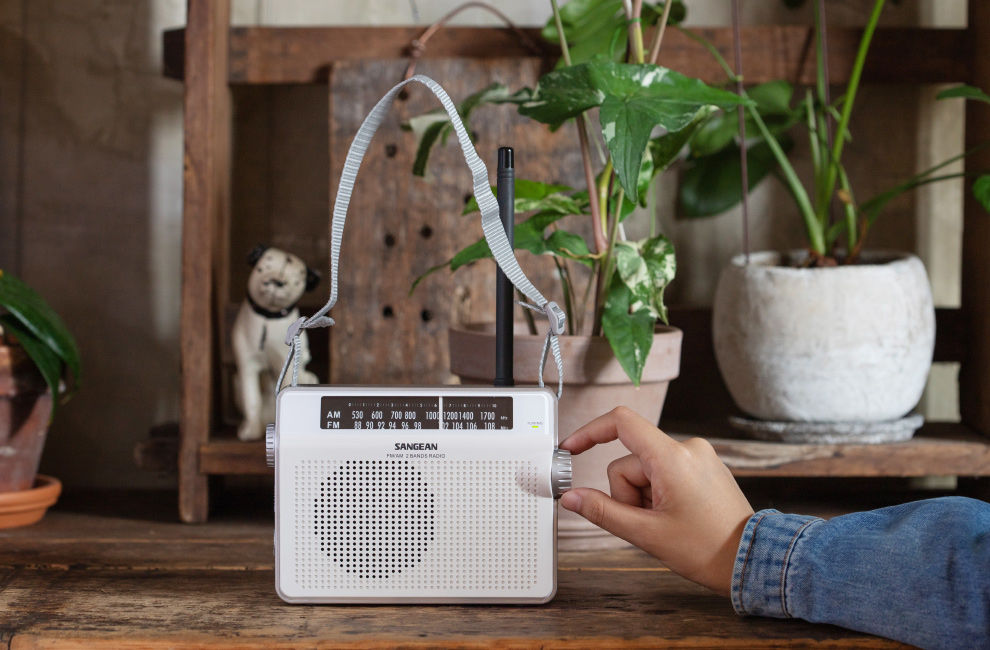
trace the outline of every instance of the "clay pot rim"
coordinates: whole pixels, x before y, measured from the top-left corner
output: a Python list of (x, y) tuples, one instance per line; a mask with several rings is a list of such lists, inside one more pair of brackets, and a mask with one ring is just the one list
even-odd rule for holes
[(752, 273), (761, 273), (787, 276), (843, 272), (848, 273), (861, 273), (892, 268), (915, 263), (919, 258), (914, 253), (887, 249), (873, 249), (861, 252), (863, 263), (859, 264), (824, 267), (799, 267), (780, 265), (783, 259), (800, 259), (808, 254), (805, 249), (794, 249), (786, 251), (759, 251), (750, 253), (748, 265), (744, 254), (732, 256), (728, 267)]
[(57, 478), (41, 474), (37, 474), (35, 479), (33, 488), (23, 490), (0, 492), (0, 516), (40, 509), (43, 511), (55, 503), (61, 492), (62, 484)]

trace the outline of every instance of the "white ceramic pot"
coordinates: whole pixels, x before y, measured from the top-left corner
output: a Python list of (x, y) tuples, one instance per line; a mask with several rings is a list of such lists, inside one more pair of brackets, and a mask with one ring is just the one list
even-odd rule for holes
[(863, 264), (823, 268), (798, 268), (781, 265), (782, 255), (772, 252), (752, 253), (748, 266), (743, 256), (735, 257), (719, 278), (713, 310), (713, 332), (715, 352), (721, 373), (738, 408), (760, 419), (811, 422), (887, 421), (902, 417), (916, 406), (921, 396), (932, 361), (935, 327), (933, 303), (928, 278), (922, 262), (915, 255), (879, 252), (863, 255)]
[[(657, 327), (639, 388), (634, 386), (614, 356), (608, 343), (603, 337), (575, 336), (560, 336), (565, 380), (563, 396), (558, 406), (558, 428), (560, 440), (566, 439), (578, 427), (620, 405), (627, 406), (651, 422), (658, 423), (669, 382), (678, 376), (682, 335), (681, 330), (671, 327)], [(449, 333), (451, 371), (459, 376), (465, 384), (491, 384), (494, 377), (494, 326), (489, 323), (450, 328)], [(561, 508), (558, 512), (558, 549), (563, 550), (587, 550), (623, 547), (626, 542), (607, 533), (576, 514)], [(606, 470), (610, 462), (629, 453), (619, 441), (611, 441), (574, 457), (574, 485), (593, 487), (608, 493), (609, 487)], [(517, 385), (536, 385), (538, 381), (538, 364), (544, 344), (544, 335), (527, 335), (524, 325), (517, 323), (514, 344), (514, 377)], [(555, 389), (557, 382), (556, 366), (551, 358), (547, 364), (544, 380), (547, 386)]]

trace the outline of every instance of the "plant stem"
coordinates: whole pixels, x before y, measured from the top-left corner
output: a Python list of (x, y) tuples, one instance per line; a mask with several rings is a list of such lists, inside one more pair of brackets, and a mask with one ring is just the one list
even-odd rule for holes
[(629, 38), (632, 62), (641, 64), (644, 63), (644, 52), (641, 22), (642, 0), (633, 0), (631, 12), (628, 17), (629, 21)]
[(608, 208), (608, 200), (611, 188), (611, 180), (613, 169), (613, 163), (611, 159), (608, 159), (604, 169), (597, 182), (597, 196), (600, 214), (604, 216), (601, 222), (601, 229), (603, 233), (607, 230)]
[(829, 201), (835, 188), (838, 172), (837, 168), (840, 162), (852, 109), (860, 81), (867, 53), (881, 13), (885, 0), (876, 0), (875, 4), (861, 39), (846, 91), (839, 123), (834, 134), (834, 138), (831, 156), (825, 182), (824, 193)]
[(569, 274), (559, 258), (553, 254), (553, 259), (558, 271), (560, 277), (565, 305), (564, 307), (567, 317), (568, 334), (574, 335), (574, 307), (572, 299), (572, 289), (570, 281)]
[[(750, 262), (749, 233), (748, 193), (749, 189), (747, 150), (745, 122), (745, 108), (740, 104), (737, 109), (737, 114), (739, 137), (742, 204), (743, 247), (746, 264)], [(745, 97), (745, 90), (743, 84), (741, 41), (741, 22), (739, 0), (732, 0), (732, 15), (734, 43), (734, 52), (737, 94), (741, 97)]]
[(817, 218), (806, 191), (778, 142), (766, 125), (755, 106), (749, 106), (751, 115), (779, 165), (789, 188), (798, 206), (805, 224), (810, 246), (814, 252), (821, 256), (825, 256), (825, 246), (823, 229)]
[(617, 196), (616, 211), (612, 218), (609, 233), (608, 244), (599, 274), (599, 281), (595, 305), (594, 335), (601, 335), (601, 319), (607, 297), (607, 292), (612, 280), (612, 255), (618, 230), (619, 218), (622, 203), (624, 199), (624, 189), (620, 186)]
[[(766, 141), (782, 171), (785, 182), (796, 202), (805, 224), (810, 244), (814, 252), (823, 256), (825, 252), (824, 247), (824, 234), (817, 219), (807, 193), (782, 149), (777, 140), (769, 130), (755, 106), (749, 106), (749, 110), (761, 134)], [(726, 72), (731, 81), (735, 81), (737, 76), (718, 51), (708, 40), (690, 31), (678, 28), (682, 33), (703, 46), (716, 60)], [(744, 92), (744, 97), (749, 97)]]
[[(592, 167), (590, 150), (584, 113), (575, 116), (575, 121), (578, 135), (585, 178), (589, 194), (589, 201), (596, 252), (603, 252), (606, 243), (601, 224), (601, 217), (596, 203), (593, 199), (595, 184), (594, 173)], [(561, 49), (563, 59), (566, 65), (571, 66), (571, 60), (558, 5), (556, 0), (550, 0)]]
[(666, 0), (663, 12), (657, 26), (650, 52), (648, 61), (652, 64), (657, 64), (661, 45), (673, 2), (673, 0)]

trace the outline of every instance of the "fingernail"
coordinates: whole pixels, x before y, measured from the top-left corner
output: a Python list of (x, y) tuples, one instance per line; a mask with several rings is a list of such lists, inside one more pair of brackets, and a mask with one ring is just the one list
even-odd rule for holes
[(563, 494), (560, 499), (561, 505), (566, 509), (576, 512), (580, 509), (582, 500), (579, 493), (572, 491), (568, 491)]

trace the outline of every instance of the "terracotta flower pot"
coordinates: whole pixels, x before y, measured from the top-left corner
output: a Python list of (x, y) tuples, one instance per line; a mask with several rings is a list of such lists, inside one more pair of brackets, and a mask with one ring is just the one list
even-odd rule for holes
[(0, 345), (0, 493), (28, 490), (33, 488), (48, 428), (52, 407), (52, 396), (36, 368), (20, 347)]
[[(607, 341), (603, 337), (563, 336), (560, 340), (565, 379), (564, 392), (558, 408), (560, 440), (564, 439), (580, 426), (619, 405), (627, 406), (652, 422), (658, 422), (669, 382), (678, 376), (682, 331), (671, 327), (657, 327), (639, 388), (634, 386), (616, 359)], [(473, 324), (449, 329), (451, 371), (459, 376), (464, 384), (491, 384), (494, 378), (494, 324)], [(562, 509), (559, 513), (558, 545), (561, 550), (585, 550), (623, 546), (625, 542), (592, 525), (578, 515)], [(612, 460), (627, 455), (628, 451), (617, 440), (574, 457), (574, 482), (576, 486), (589, 486), (608, 492), (607, 467)], [(524, 324), (517, 323), (514, 347), (514, 378), (517, 385), (538, 385), (538, 364), (544, 344), (544, 335), (529, 335)], [(557, 378), (556, 366), (550, 358), (543, 378), (547, 386), (556, 388)]]

